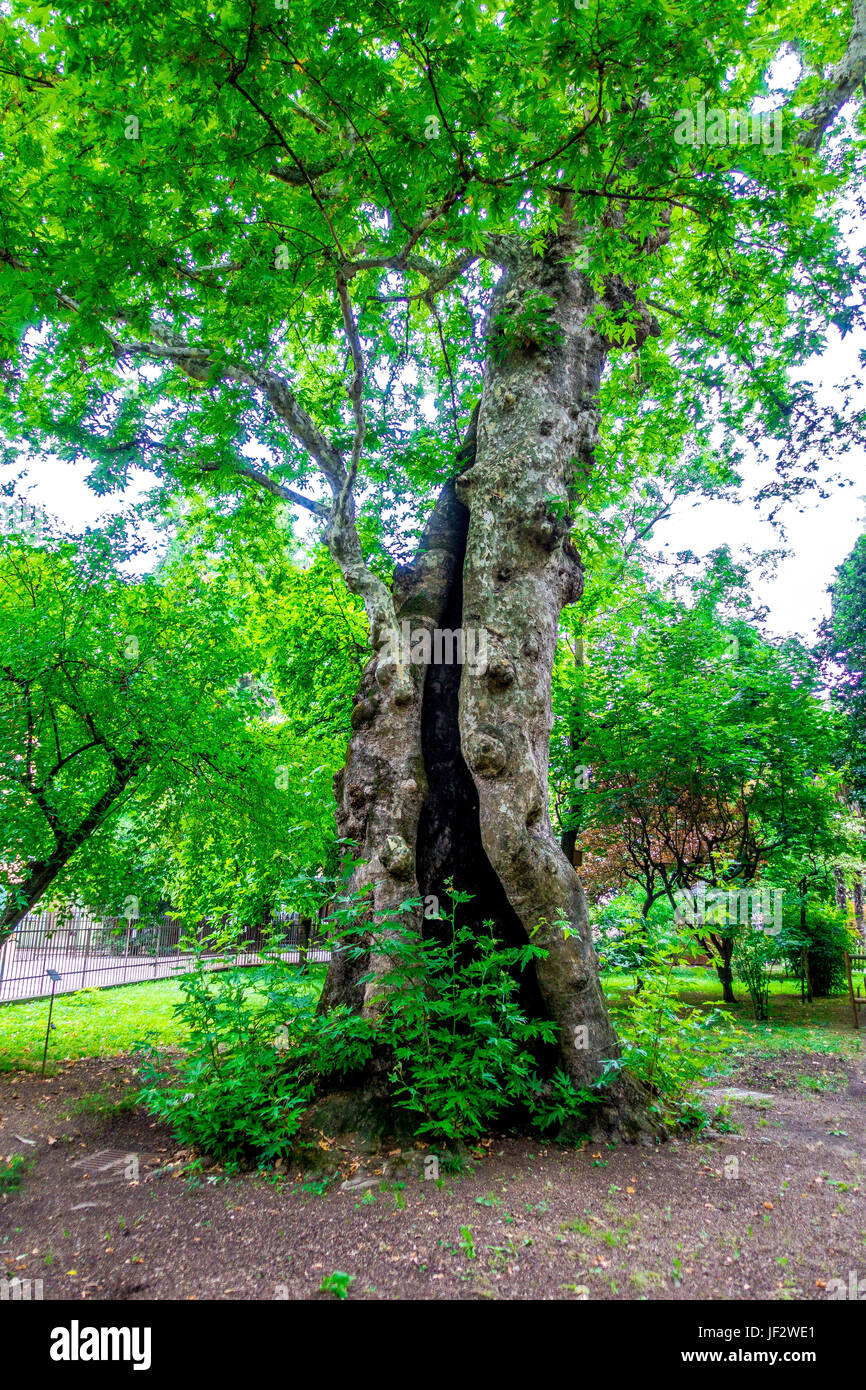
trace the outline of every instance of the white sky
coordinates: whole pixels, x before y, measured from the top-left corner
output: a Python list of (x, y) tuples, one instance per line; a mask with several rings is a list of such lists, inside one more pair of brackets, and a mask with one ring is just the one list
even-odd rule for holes
[[(670, 552), (688, 548), (700, 556), (727, 542), (735, 556), (744, 545), (755, 551), (781, 547), (793, 553), (781, 563), (772, 580), (754, 579), (754, 593), (768, 608), (768, 627), (777, 634), (796, 634), (811, 640), (820, 621), (829, 611), (830, 602), (827, 590), (837, 568), (866, 528), (866, 439), (858, 450), (838, 460), (827, 459), (827, 475), (834, 471), (854, 480), (854, 487), (836, 488), (823, 500), (809, 493), (784, 507), (779, 517), (786, 531), (784, 541), (767, 519), (768, 506), (761, 513), (748, 503), (703, 502), (697, 505), (684, 498), (673, 511), (671, 519), (657, 526), (653, 540), (660, 551), (666, 543)], [(833, 388), (845, 378), (855, 377), (860, 385), (859, 402), (866, 409), (866, 384), (857, 353), (866, 349), (866, 338), (852, 334), (843, 342), (836, 333), (835, 340), (823, 356), (811, 359), (798, 374), (819, 383), (827, 400), (833, 395)], [(745, 478), (750, 492), (771, 476), (770, 469), (760, 473), (756, 465)]]

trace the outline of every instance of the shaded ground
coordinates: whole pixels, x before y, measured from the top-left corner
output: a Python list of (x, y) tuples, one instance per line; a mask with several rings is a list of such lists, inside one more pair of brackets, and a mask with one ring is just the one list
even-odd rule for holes
[(826, 1299), (828, 1281), (866, 1275), (866, 1063), (859, 1057), (789, 1052), (749, 1059), (725, 1084), (768, 1093), (731, 1102), (729, 1120), (740, 1131), (652, 1148), (586, 1146), (566, 1149), (513, 1138), (487, 1140), (462, 1174), (424, 1179), (425, 1151), (366, 1155), (332, 1150), (343, 1170), (330, 1186), (314, 1174), (227, 1177), (215, 1169), (189, 1176), (166, 1128), (128, 1106), (135, 1073), (127, 1060), (72, 1062), (43, 1084), (34, 1074), (0, 1075), (0, 1155), (23, 1154), (33, 1164), (17, 1190), (0, 1195), (0, 1275), (43, 1280), (45, 1299), (255, 1299), (331, 1297), (318, 1291), (323, 1276), (339, 1270), (352, 1275), (351, 1298)]

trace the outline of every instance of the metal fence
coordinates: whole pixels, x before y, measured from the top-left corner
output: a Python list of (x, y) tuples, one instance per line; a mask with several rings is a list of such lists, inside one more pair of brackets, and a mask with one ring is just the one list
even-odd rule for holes
[[(127, 918), (80, 912), (44, 912), (26, 915), (0, 949), (0, 1003), (50, 994), (52, 985), (49, 969), (57, 974), (56, 993), (175, 977), (191, 969), (195, 956), (181, 941), (181, 925), (167, 917)], [(298, 914), (281, 914), (268, 923), (246, 930), (235, 946), (209, 948), (207, 938), (214, 924), (200, 923), (198, 934), (206, 960), (213, 967), (262, 965), (265, 956), (277, 954), (284, 960), (300, 961), (302, 952), (310, 962), (328, 961), (330, 953), (315, 921), (308, 935)]]

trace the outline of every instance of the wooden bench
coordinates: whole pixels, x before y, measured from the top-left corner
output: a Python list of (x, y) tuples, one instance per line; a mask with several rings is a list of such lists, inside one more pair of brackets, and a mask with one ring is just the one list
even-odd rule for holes
[[(853, 1014), (855, 1029), (859, 1029), (858, 1004), (858, 999), (855, 993), (852, 972), (855, 970), (864, 972), (864, 988), (866, 988), (866, 953), (852, 953), (844, 952), (844, 958), (848, 985)], [(866, 1006), (866, 998), (862, 1003)]]

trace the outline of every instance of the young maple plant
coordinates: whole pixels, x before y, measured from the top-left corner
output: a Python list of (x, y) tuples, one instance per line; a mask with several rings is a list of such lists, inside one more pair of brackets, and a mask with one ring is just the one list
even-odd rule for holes
[[(580, 881), (550, 829), (547, 786), (552, 670), (562, 608), (581, 599), (584, 566), (571, 534), (576, 510), (590, 491), (687, 456), (733, 467), (743, 435), (766, 443), (783, 493), (803, 485), (814, 452), (842, 451), (855, 426), (790, 375), (832, 324), (846, 332), (856, 319), (858, 265), (839, 232), (839, 209), (862, 164), (866, 10), (794, 0), (756, 7), (745, 0), (503, 3), (349, 0), (181, 0), (171, 7), (72, 0), (60, 10), (5, 0), (0, 55), (4, 150), (0, 166), (0, 430), (71, 459), (90, 459), (96, 489), (122, 488), (133, 468), (152, 469), (166, 498), (194, 491), (224, 512), (255, 487), (308, 515), (368, 618), (371, 652), (353, 708), (351, 745), (336, 786), (338, 831), (355, 849), (354, 890), (368, 889), (372, 915), (383, 922), (406, 900), (446, 899), (446, 879), (471, 898), (467, 921), (492, 921), (505, 945), (543, 948), (520, 986), (525, 1014), (559, 1026), (550, 1067), (591, 1088), (620, 1051), (601, 991)], [(321, 1006), (371, 1010), (385, 960), (335, 952)], [(483, 633), (484, 662), (415, 661), (400, 634), (421, 629)], [(632, 1135), (645, 1124), (645, 1091), (623, 1071), (605, 1100), (609, 1128)], [(370, 1065), (347, 1107), (352, 1116), (383, 1086), (387, 1070)], [(717, 112), (773, 111), (771, 121), (719, 121)]]

